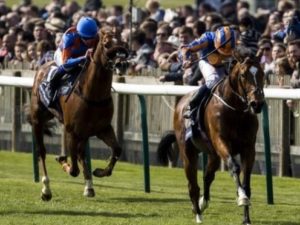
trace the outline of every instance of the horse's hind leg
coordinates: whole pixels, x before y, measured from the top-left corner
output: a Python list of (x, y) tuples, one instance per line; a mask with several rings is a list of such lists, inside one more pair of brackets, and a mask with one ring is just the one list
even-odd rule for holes
[(43, 124), (40, 122), (34, 121), (32, 124), (32, 130), (36, 143), (36, 148), (38, 152), (39, 157), (41, 160), (41, 164), (43, 172), (43, 175), (42, 180), (43, 186), (42, 190), (41, 197), (43, 201), (47, 201), (51, 200), (52, 196), (51, 190), (50, 187), (50, 180), (48, 176), (45, 160), (46, 158), (46, 151), (45, 146), (43, 140)]
[(215, 177), (215, 173), (219, 167), (220, 163), (220, 159), (219, 156), (214, 153), (211, 153), (208, 158), (208, 164), (207, 164), (205, 173), (204, 178), (204, 189), (203, 198), (202, 196), (199, 203), (201, 212), (202, 214), (207, 207), (208, 209), (208, 205), (210, 198), (210, 187)]
[(105, 144), (112, 148), (112, 154), (108, 166), (104, 169), (97, 168), (93, 171), (93, 175), (97, 177), (99, 177), (110, 176), (112, 173), (114, 167), (122, 152), (122, 149), (117, 141), (115, 133), (111, 125), (109, 126), (99, 134), (97, 136), (98, 138), (103, 140)]
[(191, 143), (187, 143), (186, 146), (178, 146), (183, 149), (180, 151), (185, 153), (182, 155), (185, 173), (188, 181), (188, 185), (189, 195), (192, 203), (193, 209), (193, 211), (196, 215), (196, 222), (198, 223), (202, 223), (202, 220), (201, 211), (199, 207), (200, 191), (200, 190), (197, 179), (197, 174), (198, 166), (197, 168), (198, 162), (198, 154), (197, 150), (193, 147)]

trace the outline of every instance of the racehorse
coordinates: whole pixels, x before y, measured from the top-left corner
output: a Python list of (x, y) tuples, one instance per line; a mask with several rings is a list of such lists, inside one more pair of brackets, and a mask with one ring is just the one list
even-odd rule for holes
[[(182, 97), (178, 103), (175, 110), (173, 124), (174, 128), (173, 139), (170, 133), (166, 136), (166, 140), (162, 139), (159, 145), (165, 149), (158, 149), (161, 158), (166, 162), (166, 158), (172, 141), (176, 141), (178, 145), (181, 157), (183, 161), (185, 173), (188, 183), (188, 189), (191, 202), (193, 207), (193, 211), (196, 215), (196, 222), (201, 224), (203, 211), (208, 207), (210, 196), (210, 187), (214, 179), (216, 170), (219, 168), (221, 158), (225, 161), (234, 179), (237, 190), (237, 204), (244, 207), (243, 224), (250, 224), (249, 208), (251, 195), (250, 182), (251, 171), (255, 160), (255, 148), (256, 136), (258, 128), (258, 120), (256, 114), (261, 112), (264, 101), (263, 82), (264, 78), (264, 74), (258, 61), (251, 57), (247, 50), (238, 46), (233, 55), (237, 61), (233, 68), (226, 77), (218, 85), (212, 92), (204, 112), (203, 125), (207, 139), (200, 135), (191, 141), (191, 139), (185, 140), (186, 127), (186, 123), (183, 116), (192, 94), (190, 93)], [(200, 189), (198, 185), (197, 176), (198, 155), (201, 150), (208, 153), (208, 161), (204, 176), (204, 193), (200, 199)], [(240, 166), (235, 158), (239, 153), (243, 175), (243, 181), (240, 180)]]
[(41, 197), (44, 201), (50, 200), (52, 196), (49, 177), (47, 172), (45, 159), (46, 157), (46, 151), (43, 139), (43, 133), (49, 133), (48, 123), (55, 115), (64, 126), (64, 138), (66, 150), (70, 152), (71, 164), (67, 163), (67, 157), (60, 157), (58, 160), (65, 171), (74, 177), (78, 176), (80, 172), (78, 165), (78, 160), (81, 164), (85, 181), (84, 196), (91, 197), (95, 195), (92, 182), (92, 177), (87, 165), (85, 158), (85, 147), (90, 136), (96, 136), (113, 149), (109, 164), (105, 169), (96, 168), (93, 172), (93, 175), (99, 177), (110, 176), (122, 150), (117, 140), (111, 124), (113, 112), (113, 103), (111, 93), (113, 73), (113, 69), (122, 70), (124, 73), (124, 68), (127, 62), (128, 52), (126, 49), (120, 46), (115, 46), (112, 31), (107, 28), (102, 28), (99, 33), (99, 41), (96, 47), (89, 63), (86, 68), (80, 76), (74, 90), (66, 101), (66, 96), (59, 97), (59, 101), (61, 109), (61, 114), (52, 109), (47, 109), (41, 102), (39, 91), (39, 86), (49, 70), (51, 63), (43, 65), (37, 72), (35, 76), (28, 119), (32, 127), (33, 134), (36, 141), (37, 151), (40, 159), (43, 172), (43, 176), (42, 180), (43, 186)]

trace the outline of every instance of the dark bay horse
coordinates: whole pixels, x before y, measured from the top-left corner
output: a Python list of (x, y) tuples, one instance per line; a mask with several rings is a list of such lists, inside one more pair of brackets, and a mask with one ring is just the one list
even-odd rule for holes
[[(191, 200), (197, 223), (202, 223), (202, 214), (207, 207), (210, 199), (210, 186), (214, 179), (216, 170), (219, 168), (221, 158), (225, 161), (232, 176), (235, 182), (237, 191), (237, 204), (244, 207), (244, 213), (243, 224), (250, 224), (249, 208), (251, 195), (250, 182), (251, 171), (255, 160), (255, 146), (258, 124), (257, 113), (260, 113), (264, 102), (263, 84), (264, 74), (258, 61), (249, 56), (249, 52), (245, 49), (241, 48), (237, 48), (234, 54), (237, 62), (229, 74), (213, 91), (204, 113), (204, 127), (209, 141), (204, 141), (202, 137), (197, 137), (198, 141), (185, 141), (186, 122), (183, 116), (192, 94), (185, 95), (176, 106), (173, 123), (174, 127), (174, 138), (171, 138), (169, 132), (168, 137), (169, 143), (162, 139), (160, 145), (166, 149), (159, 149), (163, 158), (167, 155), (167, 152), (172, 141), (177, 141), (185, 172), (188, 183), (189, 196)], [(204, 177), (204, 193), (200, 199), (200, 190), (197, 179), (198, 160), (198, 156), (200, 149), (208, 154), (208, 162)], [(239, 164), (235, 158), (239, 154), (242, 168), (240, 169)], [(243, 173), (243, 181), (240, 180), (240, 173), (241, 169)]]
[(117, 140), (111, 124), (113, 112), (113, 105), (111, 93), (113, 69), (124, 70), (124, 67), (128, 53), (126, 49), (120, 46), (115, 46), (111, 30), (102, 28), (99, 34), (99, 41), (90, 62), (81, 76), (73, 92), (65, 102), (66, 96), (59, 97), (59, 101), (62, 111), (61, 115), (55, 111), (47, 109), (41, 102), (38, 89), (40, 84), (45, 77), (49, 68), (50, 64), (46, 64), (38, 70), (35, 77), (31, 100), (29, 120), (32, 126), (33, 135), (35, 137), (37, 150), (40, 158), (43, 173), (42, 184), (43, 182), (42, 197), (43, 200), (50, 200), (52, 196), (49, 184), (50, 182), (46, 167), (46, 151), (43, 139), (43, 133), (49, 130), (47, 126), (48, 122), (55, 116), (64, 124), (65, 136), (65, 144), (66, 150), (70, 152), (71, 163), (67, 163), (67, 157), (61, 157), (59, 161), (66, 172), (75, 177), (79, 175), (78, 160), (82, 165), (85, 182), (84, 196), (93, 197), (95, 194), (92, 182), (92, 178), (85, 159), (85, 147), (90, 136), (96, 136), (113, 149), (109, 164), (105, 169), (96, 168), (93, 173), (96, 177), (110, 176), (122, 150)]

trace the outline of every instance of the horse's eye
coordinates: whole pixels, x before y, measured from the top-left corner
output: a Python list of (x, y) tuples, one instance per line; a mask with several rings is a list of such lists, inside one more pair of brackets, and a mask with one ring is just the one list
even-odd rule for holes
[(241, 72), (240, 77), (245, 79), (246, 78), (246, 74), (244, 73), (242, 73)]

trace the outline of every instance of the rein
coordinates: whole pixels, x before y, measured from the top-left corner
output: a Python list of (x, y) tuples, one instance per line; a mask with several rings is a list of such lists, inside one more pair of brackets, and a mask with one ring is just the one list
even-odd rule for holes
[(214, 48), (213, 50), (209, 52), (205, 55), (195, 60), (191, 61), (191, 64), (193, 64), (200, 61), (201, 60), (202, 60), (214, 53), (218, 51), (218, 49), (219, 49), (224, 46), (230, 41), (231, 41), (232, 37), (230, 38), (223, 43), (218, 48)]
[[(239, 98), (242, 103), (246, 105), (246, 108), (241, 112), (248, 112), (250, 108), (248, 100), (244, 97), (239, 94), (239, 93), (234, 90), (230, 77), (230, 74), (227, 79), (228, 79), (229, 83), (229, 87), (231, 88), (233, 94)], [(213, 93), (213, 97), (214, 96), (224, 105), (230, 109), (234, 111), (238, 111), (238, 109), (237, 108), (232, 106), (228, 103), (220, 96), (215, 93)], [(243, 90), (245, 96), (247, 95), (245, 90), (243, 86), (243, 85), (240, 84)], [(241, 75), (238, 76), (238, 80), (240, 83), (240, 77)], [(224, 78), (223, 83), (225, 80)]]

